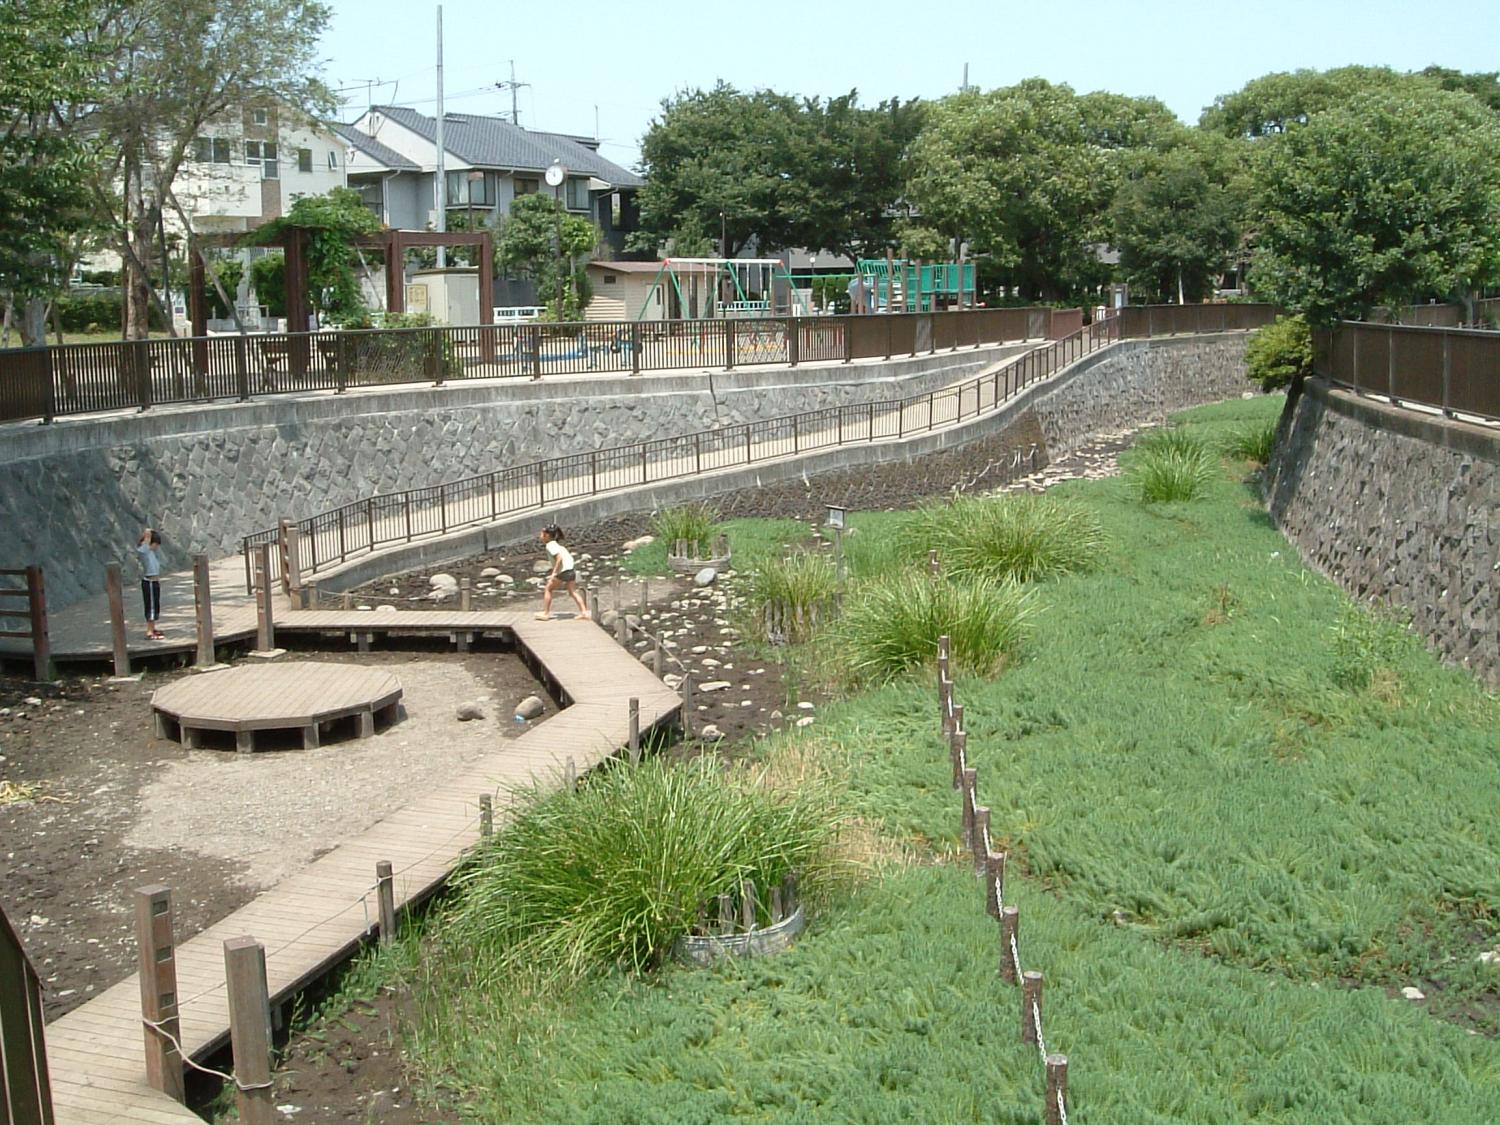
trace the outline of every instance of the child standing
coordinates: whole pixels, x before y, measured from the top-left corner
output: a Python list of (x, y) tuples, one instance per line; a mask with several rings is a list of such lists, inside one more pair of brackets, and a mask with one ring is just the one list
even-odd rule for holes
[(578, 607), (580, 620), (589, 620), (590, 616), (583, 598), (577, 588), (574, 558), (562, 542), (564, 532), (557, 524), (549, 524), (540, 530), (538, 538), (552, 558), (552, 568), (543, 589), (543, 610), (533, 616), (538, 620), (551, 620), (550, 610), (554, 591), (564, 586)]
[(160, 613), (160, 562), (157, 551), (162, 541), (160, 533), (148, 526), (143, 531), (136, 547), (143, 569), (141, 585), (147, 628), (147, 639), (154, 640), (165, 639), (157, 625)]

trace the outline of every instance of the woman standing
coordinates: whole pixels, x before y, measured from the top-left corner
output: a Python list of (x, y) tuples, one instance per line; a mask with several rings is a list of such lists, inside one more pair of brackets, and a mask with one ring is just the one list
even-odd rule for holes
[(136, 547), (143, 569), (141, 585), (147, 628), (147, 639), (154, 640), (165, 639), (157, 625), (160, 613), (160, 562), (157, 551), (162, 541), (160, 533), (148, 526), (143, 531)]

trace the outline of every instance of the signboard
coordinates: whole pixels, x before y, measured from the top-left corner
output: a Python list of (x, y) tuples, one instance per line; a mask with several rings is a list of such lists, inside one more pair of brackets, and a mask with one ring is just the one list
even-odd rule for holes
[(429, 311), (428, 287), (424, 284), (411, 284), (406, 286), (405, 305), (408, 312), (425, 313)]

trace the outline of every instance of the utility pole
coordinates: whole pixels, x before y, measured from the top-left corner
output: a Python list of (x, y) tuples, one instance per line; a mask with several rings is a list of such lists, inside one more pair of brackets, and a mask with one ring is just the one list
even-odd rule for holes
[(509, 60), (510, 68), (510, 81), (502, 81), (495, 84), (497, 89), (510, 91), (512, 104), (512, 125), (518, 125), (518, 115), (517, 92), (521, 87), (529, 87), (530, 83), (521, 83), (516, 80), (514, 59)]
[[(435, 146), (436, 150), (435, 173), (435, 191), (436, 213), (434, 226), (436, 233), (446, 232), (446, 171), (445, 167), (443, 33), (442, 6), (438, 4), (436, 13), (437, 27), (436, 85), (437, 83)], [(436, 265), (439, 270), (446, 267), (446, 248), (440, 245), (436, 249)]]

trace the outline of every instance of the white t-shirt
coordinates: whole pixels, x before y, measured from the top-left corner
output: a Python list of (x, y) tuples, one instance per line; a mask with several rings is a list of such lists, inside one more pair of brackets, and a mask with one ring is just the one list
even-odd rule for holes
[(555, 558), (561, 558), (560, 572), (573, 570), (575, 566), (573, 557), (564, 545), (555, 540), (550, 540), (545, 543), (546, 552)]

